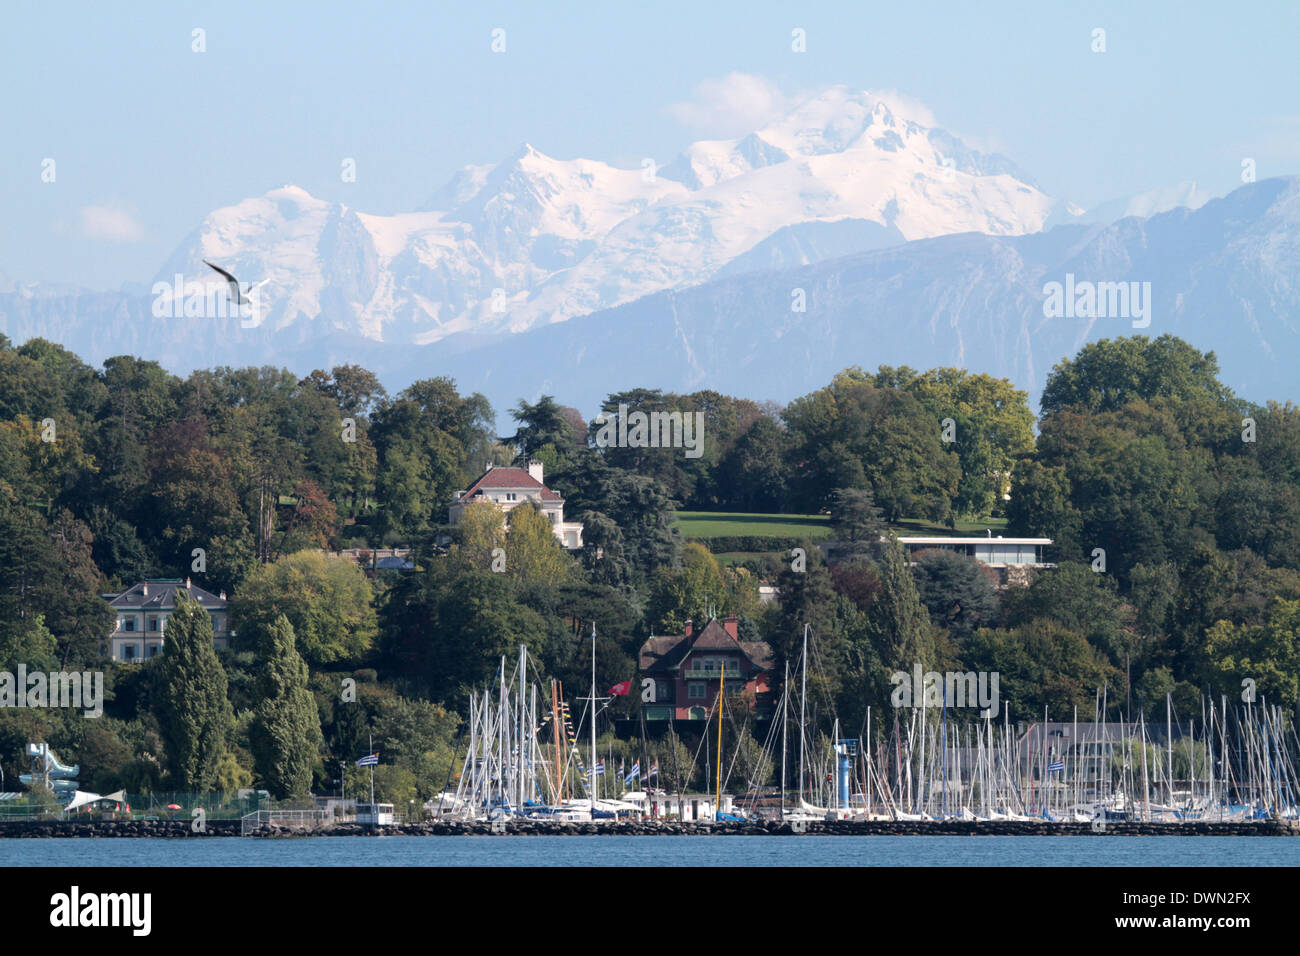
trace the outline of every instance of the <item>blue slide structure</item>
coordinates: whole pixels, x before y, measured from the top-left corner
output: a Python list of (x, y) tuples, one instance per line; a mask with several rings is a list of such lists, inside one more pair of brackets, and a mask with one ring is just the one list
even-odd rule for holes
[(80, 784), (75, 778), (79, 773), (79, 765), (65, 765), (57, 759), (46, 743), (28, 743), (27, 752), (32, 759), (33, 773), (20, 775), (20, 781), (24, 784), (30, 786), (36, 783), (44, 783), (57, 795), (63, 796), (75, 792)]

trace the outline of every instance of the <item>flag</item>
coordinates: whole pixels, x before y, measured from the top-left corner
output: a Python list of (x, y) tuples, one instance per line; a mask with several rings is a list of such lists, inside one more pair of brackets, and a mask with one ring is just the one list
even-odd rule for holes
[(364, 756), (356, 761), (356, 766), (360, 767), (371, 766), (377, 766), (379, 761), (379, 753), (375, 753)]
[(632, 683), (630, 679), (615, 685), (606, 692), (613, 696), (623, 696), (629, 694)]
[(603, 759), (598, 761), (592, 771), (588, 771), (588, 775), (605, 775), (605, 768)]
[(628, 785), (639, 777), (640, 773), (640, 767), (639, 760), (633, 762), (634, 763), (630, 771), (624, 776), (624, 784)]
[(1048, 764), (1047, 769), (1047, 773), (1056, 773), (1064, 771), (1064, 762), (1059, 760)]
[(657, 778), (659, 771), (657, 759), (652, 765), (647, 775), (647, 779), (653, 778)]

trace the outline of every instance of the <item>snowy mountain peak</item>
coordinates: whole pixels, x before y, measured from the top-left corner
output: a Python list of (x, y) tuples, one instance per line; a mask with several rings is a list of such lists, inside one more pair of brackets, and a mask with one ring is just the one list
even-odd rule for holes
[(220, 260), (242, 278), (266, 278), (267, 319), (279, 327), (318, 318), (375, 340), (429, 342), (460, 332), (518, 331), (617, 305), (657, 291), (696, 285), (728, 269), (808, 263), (823, 255), (960, 232), (1013, 235), (1039, 231), (1054, 205), (1006, 157), (983, 155), (935, 125), (927, 110), (898, 95), (837, 86), (807, 97), (775, 121), (738, 139), (697, 141), (661, 168), (622, 169), (593, 159), (555, 159), (526, 142), (498, 164), (464, 166), (415, 213), (372, 216), (315, 197), (290, 184), (211, 213), (162, 269), (162, 278)]

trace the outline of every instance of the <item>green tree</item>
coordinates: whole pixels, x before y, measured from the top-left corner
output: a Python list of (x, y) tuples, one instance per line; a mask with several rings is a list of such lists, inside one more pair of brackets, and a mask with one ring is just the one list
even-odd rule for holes
[(911, 671), (917, 662), (927, 669), (935, 659), (935, 649), (930, 629), (930, 621), (918, 595), (915, 581), (904, 556), (902, 547), (892, 539), (883, 549), (880, 565), (881, 592), (869, 611), (872, 640), (883, 663), (890, 670)]
[(932, 549), (917, 553), (913, 569), (919, 599), (926, 609), (930, 619), (937, 626), (946, 628), (953, 639), (959, 642), (977, 628), (996, 625), (1000, 610), (989, 571), (974, 559), (948, 551)]
[(1239, 693), (1245, 679), (1254, 680), (1258, 698), (1293, 709), (1297, 702), (1297, 676), (1300, 672), (1300, 601), (1279, 599), (1271, 607), (1264, 622), (1258, 625), (1244, 625), (1222, 620), (1213, 625), (1206, 634), (1207, 674), (1214, 686), (1226, 692)]
[(212, 790), (234, 725), (233, 714), (227, 695), (227, 678), (214, 650), (211, 618), (207, 612), (178, 588), (175, 609), (167, 620), (166, 645), (157, 667), (155, 708), (165, 741), (169, 766), (175, 786), (182, 790), (204, 792)]
[(237, 630), (236, 646), (245, 650), (255, 649), (254, 636), (272, 625), (281, 614), (289, 618), (300, 654), (313, 666), (358, 659), (368, 651), (378, 630), (371, 586), (361, 569), (349, 559), (333, 557), (313, 551), (302, 551), (262, 566), (250, 574), (231, 601), (232, 618)]
[(575, 569), (574, 563), (556, 538), (551, 524), (540, 508), (527, 502), (512, 509), (508, 516), (508, 533), (506, 537), (506, 573), (525, 587), (541, 584), (556, 586), (568, 579)]
[(259, 654), (260, 664), (256, 686), (258, 701), (249, 730), (249, 739), (257, 773), (267, 790), (278, 799), (305, 796), (310, 788), (314, 768), (318, 762), (322, 739), (316, 702), (307, 685), (307, 666), (296, 649), (293, 627), (283, 613), (268, 627), (260, 628)]
[(830, 522), (833, 535), (839, 546), (835, 555), (841, 561), (870, 556), (879, 550), (881, 534), (887, 529), (869, 488), (839, 488), (832, 492)]
[(1214, 402), (1227, 401), (1231, 393), (1217, 379), (1219, 368), (1214, 352), (1202, 353), (1178, 337), (1166, 334), (1154, 340), (1141, 336), (1102, 340), (1085, 345), (1073, 359), (1064, 361), (1053, 368), (1043, 391), (1041, 409), (1044, 417), (1067, 407), (1094, 412), (1119, 411), (1133, 401), (1169, 397), (1180, 399), (1208, 399)]

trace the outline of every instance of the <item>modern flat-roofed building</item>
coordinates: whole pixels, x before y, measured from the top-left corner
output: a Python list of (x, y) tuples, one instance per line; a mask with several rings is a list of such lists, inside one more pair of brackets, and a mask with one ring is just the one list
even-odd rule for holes
[(928, 550), (941, 550), (954, 552), (978, 561), (996, 577), (997, 587), (1026, 585), (1035, 570), (1054, 568), (1056, 563), (1045, 560), (1044, 550), (1054, 544), (1050, 538), (1035, 538), (919, 536), (909, 536), (896, 539), (904, 549), (908, 561), (912, 562), (919, 553)]
[(971, 557), (990, 567), (999, 568), (1014, 566), (1025, 566), (1043, 568), (1056, 566), (1044, 560), (1044, 548), (1051, 546), (1054, 540), (1048, 538), (960, 537), (898, 537), (898, 543), (902, 545), (909, 560), (917, 553), (924, 550), (947, 550)]

